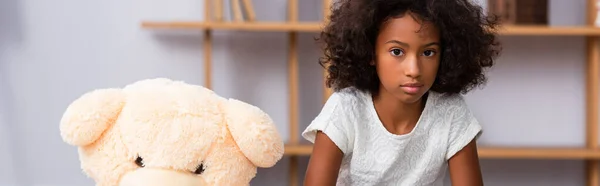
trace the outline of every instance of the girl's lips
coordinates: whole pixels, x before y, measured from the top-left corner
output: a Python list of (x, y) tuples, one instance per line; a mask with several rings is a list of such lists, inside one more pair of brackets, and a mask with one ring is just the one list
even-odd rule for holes
[(411, 94), (416, 94), (420, 91), (421, 87), (419, 86), (403, 86), (401, 87), (406, 93)]
[(407, 83), (409, 84), (405, 84), (401, 85), (401, 89), (405, 92), (409, 94), (416, 94), (420, 91), (423, 86), (422, 84), (416, 83)]

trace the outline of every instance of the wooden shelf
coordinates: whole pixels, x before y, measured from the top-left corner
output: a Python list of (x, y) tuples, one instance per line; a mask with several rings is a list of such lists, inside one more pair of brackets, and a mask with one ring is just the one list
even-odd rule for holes
[(254, 31), (269, 31), (288, 32), (292, 31), (301, 32), (319, 32), (322, 28), (322, 23), (316, 22), (300, 22), (296, 23), (276, 22), (143, 22), (141, 26), (145, 28), (164, 29), (203, 29), (226, 30)]
[[(540, 148), (536, 147), (528, 148), (506, 147), (479, 147), (479, 157), (487, 159), (600, 159), (600, 150), (591, 150), (583, 148)], [(306, 156), (311, 155), (312, 149), (312, 145), (285, 145), (285, 155)]]
[[(319, 22), (300, 22), (296, 23), (276, 22), (203, 22), (201, 21), (197, 22), (191, 21), (187, 22), (183, 21), (179, 21), (169, 22), (170, 21), (160, 22), (149, 21), (141, 23), (143, 28), (162, 29), (201, 29), (224, 30), (257, 31), (263, 31), (286, 32), (294, 31), (299, 32), (318, 32), (323, 28), (323, 24)], [(581, 26), (521, 26), (507, 25), (499, 28), (499, 35), (537, 35), (542, 36), (546, 35), (567, 36), (600, 36), (600, 28)]]
[(531, 35), (536, 36), (534, 35), (542, 36), (546, 35), (565, 36), (600, 36), (600, 28), (583, 26), (524, 26), (520, 26), (506, 25), (498, 30), (500, 35)]
[(507, 159), (513, 159), (517, 158), (524, 159), (600, 159), (600, 150), (595, 150), (583, 148), (553, 148), (533, 147), (529, 148), (503, 147), (479, 147), (479, 153), (481, 157), (490, 159), (494, 158)]

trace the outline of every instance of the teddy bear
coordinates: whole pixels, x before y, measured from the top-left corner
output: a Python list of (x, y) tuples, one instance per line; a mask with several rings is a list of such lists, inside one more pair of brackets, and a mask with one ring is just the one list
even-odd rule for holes
[(97, 186), (247, 186), (255, 176), (258, 168), (268, 168), (274, 166), (283, 156), (284, 144), (273, 121), (268, 114), (257, 107), (239, 100), (221, 97), (211, 90), (202, 86), (164, 78), (138, 80), (122, 88), (109, 88), (93, 90), (85, 93), (68, 105), (60, 121), (60, 134), (65, 143), (76, 146), (82, 171), (95, 182)]

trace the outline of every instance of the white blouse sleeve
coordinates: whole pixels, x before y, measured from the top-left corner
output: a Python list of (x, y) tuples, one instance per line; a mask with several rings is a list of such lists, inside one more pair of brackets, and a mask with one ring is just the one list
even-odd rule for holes
[(302, 132), (302, 137), (314, 144), (317, 131), (320, 131), (328, 136), (344, 154), (348, 153), (351, 149), (351, 141), (353, 138), (351, 131), (350, 133), (351, 127), (349, 122), (348, 124), (348, 117), (346, 117), (349, 113), (345, 112), (343, 108), (348, 106), (346, 102), (347, 96), (335, 91), (328, 99), (321, 111), (305, 130)]
[(463, 97), (458, 95), (451, 108), (452, 116), (450, 127), (449, 138), (449, 144), (446, 156), (446, 160), (448, 160), (472, 141), (478, 139), (482, 133), (482, 128), (478, 121), (468, 107)]

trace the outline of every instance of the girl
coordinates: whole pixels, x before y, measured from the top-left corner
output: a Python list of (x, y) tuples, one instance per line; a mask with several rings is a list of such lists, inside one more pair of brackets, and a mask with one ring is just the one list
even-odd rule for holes
[(480, 7), (466, 0), (340, 0), (320, 38), (325, 44), (326, 57), (320, 61), (322, 65), (328, 64), (329, 77), (326, 84), (335, 90), (318, 115), (301, 135), (314, 144), (304, 183), (309, 186), (336, 185), (368, 186), (393, 185), (411, 186), (432, 185), (442, 185), (447, 168), (453, 186), (483, 186), (478, 159), (476, 140), (481, 133), (482, 128), (467, 106), (461, 94), (485, 82), (484, 68), (491, 67), (500, 50), (493, 31), (497, 25), (496, 20), (484, 16)]

